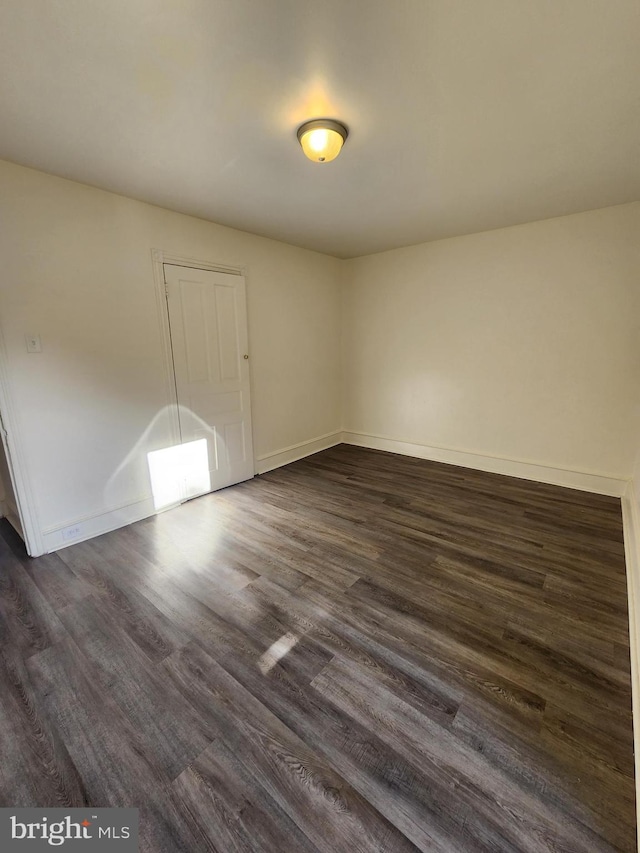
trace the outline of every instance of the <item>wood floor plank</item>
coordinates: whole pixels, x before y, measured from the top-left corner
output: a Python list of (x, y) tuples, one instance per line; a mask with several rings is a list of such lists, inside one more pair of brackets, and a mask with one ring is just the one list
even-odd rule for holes
[(342, 846), (355, 851), (411, 851), (415, 847), (385, 820), (312, 750), (248, 691), (198, 646), (192, 645), (175, 654), (164, 664), (184, 685), (197, 683), (206, 693), (206, 704), (222, 730), (222, 737), (269, 794), (319, 849), (331, 853)]
[(21, 564), (33, 582), (56, 613), (71, 603), (81, 600), (91, 594), (93, 588), (82, 579), (77, 576), (66, 564), (58, 553), (44, 555), (36, 561), (26, 558), (21, 559)]
[[(198, 850), (222, 853), (188, 822), (176, 805), (175, 799), (162, 774), (143, 749), (137, 732), (117, 705), (94, 677), (90, 664), (71, 640), (64, 640), (29, 659), (27, 666), (40, 706), (56, 726), (74, 764), (83, 781), (89, 803), (102, 806), (140, 808), (141, 850), (151, 853), (169, 853)], [(55, 805), (51, 801), (39, 805)]]
[(52, 555), (32, 560), (5, 519), (0, 524), (0, 806), (132, 806), (141, 808), (141, 850), (276, 853), (284, 851), (432, 851), (436, 853), (629, 853), (637, 849), (627, 601), (620, 500), (344, 444)]
[[(313, 686), (353, 716), (368, 724), (384, 728), (386, 739), (410, 762), (418, 761), (423, 770), (427, 763), (433, 766), (433, 774), (449, 780), (456, 800), (467, 807), (472, 803), (476, 820), (484, 819), (483, 833), (500, 828), (514, 849), (525, 851), (562, 850), (570, 848), (576, 851), (610, 850), (609, 844), (599, 844), (594, 834), (574, 823), (569, 832), (558, 820), (558, 815), (521, 789), (478, 754), (466, 748), (462, 742), (379, 683), (366, 672), (337, 656), (312, 682)], [(503, 809), (514, 819), (506, 827), (501, 819)]]
[(275, 853), (279, 851), (294, 850), (298, 853), (317, 853), (318, 848), (313, 844), (247, 769), (234, 751), (218, 740), (209, 746), (175, 781), (174, 788), (203, 833), (216, 839), (216, 843), (227, 853)]
[(53, 645), (64, 633), (62, 626), (55, 612), (25, 570), (21, 563), (0, 538), (0, 558), (2, 569), (0, 573), (0, 645), (5, 649), (18, 654), (24, 659)]
[(614, 847), (627, 848), (629, 841), (627, 826), (634, 820), (635, 803), (625, 779), (621, 786), (614, 773), (584, 773), (584, 768), (559, 756), (555, 750), (543, 755), (538, 747), (541, 735), (498, 713), (484, 702), (464, 702), (459, 710), (453, 725), (456, 734), (522, 787), (531, 791), (533, 795), (561, 810), (570, 821), (576, 820), (592, 829), (598, 835), (605, 835)]
[(0, 653), (0, 785), (0, 807), (19, 806), (23, 807), (48, 805), (63, 807), (79, 807), (88, 803), (89, 799), (81, 776), (70, 757), (61, 733), (39, 703), (24, 662), (12, 649), (3, 649)]
[(131, 578), (114, 580), (112, 567), (97, 555), (88, 543), (83, 549), (67, 549), (61, 553), (61, 560), (69, 566), (79, 583), (90, 588), (92, 601), (98, 600), (102, 609), (110, 613), (112, 617), (147, 656), (154, 663), (163, 659), (175, 649), (189, 641), (189, 635), (182, 631), (135, 588)]
[(199, 716), (176, 689), (161, 678), (137, 645), (120, 625), (115, 610), (109, 611), (99, 599), (87, 598), (78, 604), (65, 609), (61, 615), (68, 633), (82, 652), (99, 682), (117, 704), (132, 726), (138, 733), (146, 754), (169, 779), (175, 778), (189, 762), (207, 747), (218, 734), (217, 729)]
[[(260, 654), (254, 643), (247, 638), (241, 643), (221, 625), (217, 635), (202, 638), (211, 655), (215, 655), (242, 685), (304, 742), (314, 748), (359, 792), (385, 817), (422, 850), (459, 851), (460, 820), (442, 805), (448, 801), (448, 793), (439, 798), (414, 769), (400, 770), (404, 765), (391, 749), (371, 733), (334, 707), (324, 702), (315, 691), (302, 690), (296, 678), (289, 675), (286, 663), (278, 661), (265, 673), (255, 666)], [(176, 655), (162, 664), (201, 714), (211, 709), (211, 696), (206, 686), (206, 678), (197, 671), (195, 679), (190, 673), (192, 662), (176, 667)], [(485, 847), (478, 842), (467, 839), (467, 850), (484, 851)], [(440, 827), (445, 820), (447, 829)]]

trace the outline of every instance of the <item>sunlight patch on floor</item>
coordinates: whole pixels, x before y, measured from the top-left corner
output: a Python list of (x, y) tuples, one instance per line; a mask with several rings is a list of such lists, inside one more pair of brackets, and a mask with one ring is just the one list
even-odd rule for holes
[(270, 646), (258, 660), (258, 667), (264, 676), (297, 644), (299, 638), (291, 632), (287, 632)]

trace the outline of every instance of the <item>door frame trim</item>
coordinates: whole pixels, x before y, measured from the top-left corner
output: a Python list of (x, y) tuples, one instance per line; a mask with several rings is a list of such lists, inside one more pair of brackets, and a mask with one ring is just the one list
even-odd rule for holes
[[(180, 428), (178, 416), (178, 404), (172, 352), (165, 278), (164, 273), (164, 264), (222, 273), (246, 277), (246, 268), (242, 266), (232, 266), (178, 255), (154, 248), (151, 252), (156, 301), (164, 365), (166, 402), (171, 432), (171, 440), (176, 444), (180, 443)], [(255, 437), (253, 433), (253, 415), (251, 421), (251, 428), (253, 451), (253, 466), (254, 476), (257, 472), (255, 450)], [(252, 385), (251, 370), (250, 372), (250, 386)], [(254, 389), (250, 388), (251, 397)]]
[(38, 556), (44, 552), (42, 533), (30, 480), (26, 458), (20, 437), (15, 406), (12, 397), (7, 354), (2, 329), (0, 326), (0, 410), (7, 438), (1, 437), (7, 457), (7, 463), (14, 493), (21, 527), (27, 551), (30, 556)]

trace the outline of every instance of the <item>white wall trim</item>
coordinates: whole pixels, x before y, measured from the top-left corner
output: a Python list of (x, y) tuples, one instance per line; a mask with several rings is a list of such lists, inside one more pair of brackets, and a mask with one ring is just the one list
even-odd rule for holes
[[(43, 547), (42, 553), (49, 553), (79, 542), (84, 541), (157, 514), (152, 497), (150, 494), (124, 506), (116, 507), (99, 514), (81, 517), (42, 531)], [(258, 459), (258, 473), (264, 473), (338, 444), (342, 442), (342, 433), (337, 431), (266, 454)], [(80, 528), (77, 534), (65, 535), (65, 531), (71, 531), (76, 527)], [(171, 506), (164, 509), (172, 509)]]
[(18, 418), (13, 401), (9, 376), (8, 361), (2, 330), (0, 327), (0, 408), (6, 432), (5, 446), (9, 471), (18, 511), (18, 526), (14, 525), (23, 539), (29, 556), (37, 556), (44, 553), (40, 526), (26, 458), (20, 437), (22, 433), (18, 424)]
[[(152, 496), (148, 495), (126, 505), (109, 509), (103, 513), (81, 517), (42, 531), (43, 547), (42, 553), (49, 553), (79, 542), (84, 541), (157, 514)], [(259, 473), (264, 473), (338, 444), (342, 442), (342, 433), (337, 431), (263, 455), (258, 461)], [(76, 527), (80, 528), (78, 533), (64, 534)]]
[(215, 262), (205, 261), (189, 257), (181, 256), (174, 253), (168, 253), (160, 249), (152, 249), (152, 259), (155, 264), (167, 264), (197, 269), (236, 275), (245, 275), (245, 267), (231, 266)]
[[(640, 812), (640, 606), (640, 508), (635, 497), (634, 481), (630, 480), (622, 500), (622, 507), (628, 602), (632, 700), (634, 739), (636, 798), (636, 808)], [(637, 832), (638, 849), (640, 850), (640, 823)]]
[(627, 481), (616, 477), (585, 472), (568, 470), (521, 461), (483, 455), (465, 451), (422, 445), (365, 433), (345, 431), (343, 435), (343, 443), (374, 449), (382, 450), (499, 474), (610, 496), (621, 497), (625, 492)]
[[(42, 536), (45, 553), (50, 553), (73, 544), (84, 541), (157, 514), (152, 496), (149, 496), (123, 506), (111, 509), (96, 515), (83, 517), (59, 527), (51, 528), (43, 531)], [(76, 527), (80, 529), (76, 535), (72, 534), (65, 538), (64, 531), (69, 531)]]
[(258, 474), (262, 474), (336, 445), (342, 443), (342, 431), (337, 431), (289, 446), (277, 451), (257, 457), (256, 462)]

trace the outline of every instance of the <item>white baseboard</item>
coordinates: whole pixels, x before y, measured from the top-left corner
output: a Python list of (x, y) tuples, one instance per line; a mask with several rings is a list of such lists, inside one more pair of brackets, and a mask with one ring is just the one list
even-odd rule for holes
[[(50, 553), (79, 542), (87, 540), (151, 516), (157, 513), (152, 496), (147, 496), (125, 506), (112, 509), (98, 515), (81, 518), (58, 527), (46, 529), (42, 532), (43, 549), (40, 553)], [(335, 445), (341, 442), (341, 432), (334, 432), (288, 447), (276, 452), (257, 458), (257, 473), (263, 473)]]
[(329, 448), (342, 442), (342, 432), (336, 431), (282, 449), (256, 458), (256, 473), (262, 474), (315, 453)]
[(156, 514), (152, 496), (149, 496), (122, 507), (112, 509), (104, 513), (79, 519), (74, 522), (69, 522), (65, 526), (42, 531), (43, 553), (49, 553), (79, 542), (84, 541), (143, 519)]
[[(626, 492), (622, 499), (622, 507), (627, 583), (629, 618), (631, 674), (634, 739), (636, 795), (636, 807), (640, 812), (640, 620), (640, 508), (636, 499), (633, 481), (629, 481)], [(638, 848), (640, 851), (640, 823), (638, 829)]]
[(625, 492), (627, 481), (614, 477), (584, 472), (567, 470), (525, 462), (494, 457), (463, 451), (411, 443), (359, 432), (343, 432), (343, 443), (391, 452), (508, 476), (620, 498)]

